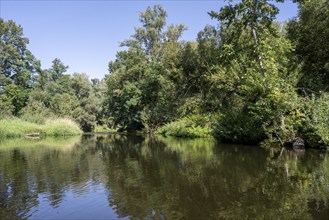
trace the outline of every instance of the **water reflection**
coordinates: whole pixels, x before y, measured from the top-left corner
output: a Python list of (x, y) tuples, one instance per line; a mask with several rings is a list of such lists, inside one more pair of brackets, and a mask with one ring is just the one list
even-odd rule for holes
[(253, 146), (239, 146), (218, 144), (212, 139), (187, 140), (152, 137), (113, 135), (101, 135), (67, 139), (29, 140), (18, 139), (0, 142), (0, 219), (41, 218), (124, 218), (189, 219), (250, 219), (324, 219), (329, 215), (329, 156), (326, 152), (308, 151), (303, 155), (297, 155), (290, 150), (272, 149), (268, 150)]

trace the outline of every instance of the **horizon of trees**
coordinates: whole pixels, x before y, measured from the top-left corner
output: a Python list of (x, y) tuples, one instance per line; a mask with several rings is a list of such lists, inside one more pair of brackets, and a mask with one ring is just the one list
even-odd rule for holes
[(1, 51), (0, 58), (1, 65), (0, 86), (0, 117), (17, 116), (30, 121), (41, 123), (48, 117), (69, 117), (78, 122), (84, 131), (93, 131), (97, 125), (105, 125), (110, 128), (127, 131), (143, 130), (153, 133), (168, 124), (179, 133), (184, 127), (189, 129), (186, 133), (211, 129), (212, 134), (221, 141), (237, 143), (259, 143), (266, 139), (283, 144), (288, 144), (299, 138), (303, 139), (307, 146), (318, 147), (329, 146), (329, 86), (329, 38), (329, 0), (309, 1), (295, 1), (299, 6), (298, 16), (284, 24), (274, 22), (279, 10), (273, 3), (285, 0), (242, 0), (237, 2), (228, 1), (227, 5), (217, 11), (209, 12), (210, 18), (218, 20), (220, 25), (216, 27), (208, 25), (198, 33), (196, 41), (184, 41), (179, 39), (186, 28), (183, 24), (173, 25), (166, 25), (167, 12), (159, 4), (148, 8), (140, 14), (141, 27), (136, 28), (130, 38), (122, 41), (121, 45), (126, 50), (118, 51), (115, 60), (109, 62), (109, 74), (102, 79), (89, 79), (84, 73), (66, 74), (68, 67), (57, 58), (53, 60), (53, 65), (48, 69), (42, 69), (40, 63), (27, 48), (28, 39), (24, 37), (22, 27), (11, 21), (0, 20)]

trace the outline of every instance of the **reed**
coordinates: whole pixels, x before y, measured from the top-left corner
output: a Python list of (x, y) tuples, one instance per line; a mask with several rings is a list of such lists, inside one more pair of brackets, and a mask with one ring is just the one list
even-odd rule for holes
[(38, 124), (30, 122), (25, 121), (18, 118), (9, 118), (0, 120), (0, 138), (22, 137), (30, 135), (37, 136), (70, 136), (75, 135), (82, 134), (82, 131), (76, 123), (69, 119), (47, 119), (44, 124)]

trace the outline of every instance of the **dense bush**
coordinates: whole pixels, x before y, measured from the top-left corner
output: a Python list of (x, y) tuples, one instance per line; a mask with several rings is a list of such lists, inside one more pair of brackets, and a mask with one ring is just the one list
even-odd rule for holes
[(239, 111), (235, 110), (228, 111), (219, 117), (213, 127), (212, 133), (219, 141), (227, 143), (237, 143), (252, 144), (256, 144), (265, 139), (266, 137), (265, 131), (262, 125), (262, 121), (254, 118), (252, 114), (246, 110)]
[(98, 125), (96, 126), (94, 131), (97, 132), (117, 132), (117, 130), (113, 128), (110, 128), (105, 124), (101, 125)]
[(328, 147), (329, 145), (329, 94), (323, 94), (318, 98), (312, 97), (305, 101), (304, 114), (305, 119), (303, 121), (302, 126), (300, 126), (299, 131), (305, 142), (308, 146), (317, 148), (322, 147)]
[(167, 124), (161, 127), (157, 130), (157, 133), (165, 136), (186, 137), (190, 138), (209, 137), (211, 136), (211, 130), (208, 116), (196, 115), (192, 115), (194, 116), (185, 117), (177, 120)]

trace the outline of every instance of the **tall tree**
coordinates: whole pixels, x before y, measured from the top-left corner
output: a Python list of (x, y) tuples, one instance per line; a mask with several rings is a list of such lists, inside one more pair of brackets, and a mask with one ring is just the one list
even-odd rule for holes
[(85, 131), (91, 131), (95, 128), (96, 124), (96, 118), (100, 110), (99, 105), (100, 107), (100, 100), (98, 100), (93, 89), (92, 84), (89, 80), (87, 75), (83, 73), (79, 74), (80, 73), (74, 73), (70, 79), (71, 83), (71, 86), (74, 91), (75, 96), (78, 100), (78, 106), (73, 110), (71, 114), (72, 118), (80, 124), (81, 128)]
[[(222, 25), (224, 25), (228, 28), (233, 25), (233, 33), (231, 34), (231, 38), (240, 37), (243, 30), (248, 29), (250, 30), (250, 35), (254, 41), (255, 47), (255, 51), (254, 56), (257, 60), (259, 67), (259, 69), (263, 76), (267, 75), (264, 67), (263, 58), (259, 50), (259, 46), (261, 45), (262, 35), (264, 32), (264, 30), (273, 30), (271, 26), (279, 11), (278, 7), (273, 4), (274, 2), (278, 2), (282, 3), (286, 0), (242, 0), (235, 4), (231, 4), (235, 0), (226, 0), (230, 3), (226, 7), (221, 8), (219, 12), (212, 11), (209, 13), (212, 18), (215, 18), (222, 22)], [(302, 0), (293, 0), (293, 2), (298, 2)]]
[(177, 62), (180, 60), (179, 53), (181, 46), (178, 40), (185, 29), (185, 25), (171, 25), (165, 30), (167, 12), (159, 5), (155, 5), (153, 8), (148, 7), (145, 12), (140, 13), (140, 20), (142, 27), (136, 28), (134, 33), (130, 39), (124, 41), (120, 46), (127, 46), (128, 50), (118, 52), (115, 61), (109, 63), (109, 70), (111, 74), (107, 79), (107, 97), (105, 101), (105, 109), (107, 116), (114, 119), (114, 123), (123, 129), (140, 129), (144, 127), (150, 130), (154, 130), (155, 128), (171, 119), (171, 112), (173, 111), (174, 97), (173, 93), (175, 90), (172, 80), (178, 82), (180, 71), (177, 67)]
[(288, 36), (296, 46), (295, 52), (299, 62), (303, 62), (303, 66), (302, 71), (303, 73), (299, 83), (300, 86), (315, 92), (322, 91), (329, 91), (329, 19), (328, 21), (329, 13), (329, 0), (318, 0), (316, 1), (307, 1), (300, 5), (298, 17), (288, 23)]
[(163, 35), (162, 31), (166, 24), (166, 20), (167, 14), (161, 5), (156, 5), (152, 7), (154, 8), (148, 7), (145, 12), (140, 13), (140, 17), (139, 19), (142, 24), (142, 27), (136, 28), (135, 33), (130, 40), (127, 40), (122, 43), (123, 46), (134, 46), (142, 48), (143, 51), (152, 58), (156, 57), (158, 54), (160, 45), (163, 39)]
[(0, 17), (0, 107), (2, 110), (7, 109), (6, 113), (2, 112), (3, 114), (13, 114), (15, 115), (25, 106), (29, 91), (32, 85), (32, 76), (35, 71), (37, 61), (32, 54), (27, 48), (28, 40), (23, 33), (23, 28), (11, 20), (5, 21)]

